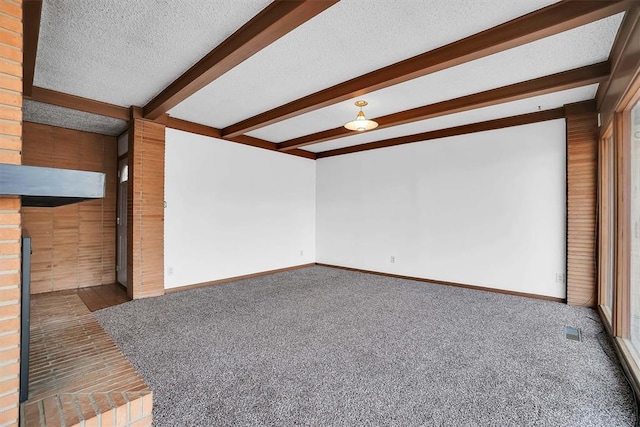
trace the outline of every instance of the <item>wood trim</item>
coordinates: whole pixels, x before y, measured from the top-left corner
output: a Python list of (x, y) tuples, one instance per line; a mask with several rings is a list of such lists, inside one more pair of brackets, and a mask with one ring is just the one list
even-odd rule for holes
[(49, 104), (81, 111), (94, 114), (110, 117), (127, 121), (129, 120), (129, 108), (68, 94), (38, 87), (33, 87), (31, 96), (24, 98), (39, 102)]
[(565, 104), (563, 107), (565, 112), (565, 117), (575, 116), (590, 115), (597, 115), (597, 105), (594, 99), (569, 104)]
[[(599, 82), (607, 78), (610, 72), (610, 65), (608, 61), (591, 65), (489, 90), (404, 111), (376, 118), (380, 129), (470, 110), (568, 89)], [(338, 138), (353, 135), (353, 131), (348, 130), (343, 127), (339, 127), (289, 140), (278, 144), (278, 150), (286, 150), (327, 141)]]
[(640, 408), (640, 369), (636, 363), (632, 355), (632, 351), (630, 350), (626, 340), (618, 337), (613, 337), (612, 340), (614, 345), (613, 345), (626, 377), (633, 389), (637, 407)]
[[(613, 189), (615, 195), (615, 177), (611, 183), (610, 177), (615, 171), (615, 165), (613, 164), (615, 157), (615, 152), (613, 149), (613, 140), (610, 140), (613, 134), (612, 126), (609, 126), (600, 138), (598, 146), (598, 192), (597, 197), (598, 209), (598, 306), (602, 311), (602, 306), (609, 303), (613, 306), (613, 301), (607, 301), (608, 297), (607, 287), (610, 277), (610, 273), (614, 267), (610, 262), (609, 254), (614, 252), (614, 248), (610, 245), (611, 238), (615, 236), (615, 223), (612, 218), (615, 212), (615, 205), (610, 203), (610, 189)], [(614, 227), (614, 232), (612, 237), (609, 228), (613, 221)], [(606, 314), (602, 315), (611, 323), (611, 317)], [(615, 295), (614, 280), (611, 284)], [(606, 326), (611, 329), (611, 324)]]
[(339, 0), (300, 0), (276, 0), (268, 6), (215, 48), (150, 101), (144, 108), (144, 117), (154, 120), (228, 71), (272, 43), (325, 10), (335, 4)]
[(616, 146), (616, 180), (617, 184), (616, 203), (617, 208), (616, 215), (617, 232), (616, 247), (616, 271), (614, 321), (614, 333), (616, 337), (628, 338), (630, 334), (630, 254), (631, 235), (630, 213), (631, 177), (630, 171), (631, 153), (631, 146), (629, 138), (628, 121), (622, 120), (625, 114), (629, 118), (630, 112), (614, 113), (614, 139)]
[(433, 50), (360, 76), (288, 103), (229, 126), (223, 129), (223, 137), (235, 136), (358, 96), (381, 89), (512, 48), (598, 20), (625, 10), (631, 7), (632, 2), (627, 0), (603, 1), (586, 1), (564, 0), (473, 35)]
[(169, 118), (166, 126), (170, 128), (187, 132), (201, 135), (214, 138), (221, 138), (221, 133), (219, 129), (212, 127), (188, 121), (176, 118), (170, 117)]
[(143, 116), (143, 111), (141, 107), (135, 106), (130, 106), (129, 109), (129, 121), (132, 121), (138, 119), (144, 119)]
[(492, 120), (437, 130), (416, 134), (399, 137), (353, 146), (316, 153), (318, 159), (376, 149), (436, 139), (453, 136), (498, 129), (529, 124), (551, 120), (561, 119), (565, 117), (564, 108), (560, 107), (555, 109), (542, 111)]
[[(214, 138), (221, 139), (220, 130), (216, 128), (172, 117), (168, 117), (166, 125), (169, 128)], [(272, 142), (248, 136), (242, 135), (241, 136), (225, 139), (227, 141), (247, 145), (272, 151), (277, 151), (277, 144)], [(316, 160), (316, 153), (298, 149), (287, 151), (286, 154), (312, 159)]]
[(614, 112), (624, 108), (625, 101), (624, 96), (634, 94), (633, 82), (638, 83), (640, 74), (640, 6), (636, 6), (627, 13), (619, 31), (610, 56), (612, 64), (612, 71), (609, 80), (599, 88), (596, 97), (601, 115), (601, 122), (604, 128), (613, 120)]
[(611, 326), (608, 323), (607, 315), (602, 309), (602, 307), (598, 307), (598, 312), (600, 316), (611, 343), (621, 364), (623, 371), (633, 390), (637, 408), (636, 410), (640, 409), (640, 369), (634, 359), (629, 348), (628, 348), (627, 343), (624, 339), (614, 336)]
[(38, 44), (40, 24), (41, 18), (42, 0), (26, 0), (23, 4), (23, 87), (23, 95), (26, 97), (32, 94)]
[(605, 311), (605, 310), (602, 305), (598, 305), (597, 310), (599, 314), (604, 327), (607, 333), (610, 337), (613, 337), (613, 334), (612, 323)]
[(281, 272), (290, 271), (310, 267), (316, 265), (315, 263), (308, 263), (310, 264), (305, 264), (260, 272), (243, 275), (201, 283), (165, 289), (166, 294), (212, 286), (242, 280), (269, 275)]
[(294, 149), (296, 150), (289, 150), (288, 153), (289, 154), (295, 155), (301, 157), (310, 159), (315, 160), (317, 159), (317, 156), (315, 152), (312, 152), (304, 150), (298, 149)]
[(276, 144), (272, 142), (253, 137), (244, 135), (241, 135), (236, 137), (225, 139), (228, 141), (230, 141), (245, 145), (261, 148), (273, 151), (277, 150)]
[(354, 268), (321, 263), (315, 263), (315, 265), (351, 271), (359, 272), (387, 277), (403, 279), (416, 281), (433, 284), (443, 285), (475, 290), (529, 298), (562, 303), (566, 302), (563, 298), (559, 298), (541, 295), (491, 288), (481, 286), (457, 283), (410, 276), (401, 275)]

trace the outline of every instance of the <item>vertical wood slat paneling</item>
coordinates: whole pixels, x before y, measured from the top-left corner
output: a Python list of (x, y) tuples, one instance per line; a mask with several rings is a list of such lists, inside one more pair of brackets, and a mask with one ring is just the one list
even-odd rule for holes
[(26, 122), (24, 126), (23, 163), (29, 165), (106, 172), (106, 191), (104, 199), (83, 202), (78, 204), (53, 208), (23, 208), (24, 222), (32, 237), (33, 250), (32, 267), (32, 293), (36, 293), (113, 283), (115, 282), (115, 244), (116, 234), (115, 214), (117, 175), (117, 141), (114, 137)]
[(127, 272), (129, 296), (134, 299), (160, 295), (164, 294), (164, 173), (165, 125), (141, 119), (133, 119), (130, 126), (128, 159), (129, 165), (128, 198), (128, 231)]
[(569, 115), (566, 120), (567, 130), (567, 280), (567, 304), (593, 307), (597, 304), (596, 265), (597, 236), (596, 219), (598, 131), (597, 114), (585, 114), (583, 115)]

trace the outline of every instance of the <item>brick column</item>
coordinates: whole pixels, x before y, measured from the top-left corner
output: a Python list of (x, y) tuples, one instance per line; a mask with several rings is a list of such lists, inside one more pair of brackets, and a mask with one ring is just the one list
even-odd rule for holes
[(135, 110), (130, 123), (128, 157), (129, 178), (127, 192), (127, 286), (129, 296), (134, 299), (160, 295), (164, 294), (164, 166), (165, 144), (165, 125), (135, 117)]
[[(18, 198), (0, 197), (0, 426), (17, 426), (19, 414), (19, 374), (20, 304), (21, 204)], [(21, 164), (22, 135), (22, 56), (23, 38), (21, 1), (0, 0), (0, 163)]]

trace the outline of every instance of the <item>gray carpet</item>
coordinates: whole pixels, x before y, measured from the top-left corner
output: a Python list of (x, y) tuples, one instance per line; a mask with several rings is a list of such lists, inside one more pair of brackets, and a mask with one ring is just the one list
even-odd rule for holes
[[(340, 426), (633, 426), (636, 417), (633, 397), (595, 311), (556, 303), (365, 274), (324, 267), (309, 268), (131, 302), (99, 311), (94, 314), (154, 391), (154, 426), (289, 426), (293, 425)], [(583, 329), (583, 342), (568, 341), (563, 334), (565, 324)]]

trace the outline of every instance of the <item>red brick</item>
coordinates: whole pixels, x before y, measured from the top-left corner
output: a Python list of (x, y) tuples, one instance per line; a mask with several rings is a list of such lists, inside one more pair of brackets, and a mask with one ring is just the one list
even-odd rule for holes
[[(7, 137), (0, 136), (0, 149), (20, 151), (22, 148), (22, 143), (21, 139), (17, 138)], [(22, 85), (22, 81), (18, 80), (17, 81)], [(2, 77), (0, 77), (0, 81), (2, 81)]]
[(115, 414), (115, 424), (118, 426), (126, 425), (128, 421), (127, 416), (127, 410), (126, 406), (118, 406), (118, 407), (113, 409), (113, 410)]
[(91, 418), (86, 420), (85, 421), (84, 427), (98, 427), (99, 423), (99, 416), (95, 416)]
[[(0, 348), (4, 348), (11, 347), (18, 345), (20, 341), (20, 334), (16, 332), (17, 333), (11, 333), (7, 335), (4, 335), (0, 336)], [(0, 370), (4, 369), (0, 366)], [(0, 375), (0, 377), (4, 376), (5, 375)]]
[(2, 271), (19, 270), (20, 266), (20, 259), (16, 257), (17, 258), (0, 259), (0, 271)]
[(0, 301), (4, 301), (19, 300), (20, 298), (20, 289), (16, 288), (12, 288), (8, 289), (0, 290)]
[(0, 382), (0, 390), (7, 391), (9, 391), (18, 390), (19, 386), (19, 377), (16, 375), (15, 377), (4, 380)]
[(0, 133), (5, 135), (20, 136), (22, 135), (22, 125), (18, 122), (8, 122), (0, 121)]
[[(13, 376), (18, 376), (20, 371), (20, 367), (19, 362), (15, 361), (17, 362), (0, 366), (0, 376), (1, 378)], [(2, 407), (1, 405), (0, 408)]]
[(152, 425), (152, 417), (153, 416), (149, 415), (145, 417), (144, 418), (130, 424), (129, 423), (129, 427), (148, 427)]
[[(6, 210), (8, 211), (13, 210), (18, 211), (21, 207), (20, 199), (17, 196), (12, 198), (0, 198), (0, 210)], [(4, 140), (1, 136), (0, 139), (0, 144), (2, 144)], [(7, 222), (0, 222), (0, 224), (10, 224)], [(1, 145), (0, 145), (0, 148), (7, 148)], [(2, 220), (2, 217), (0, 217), (0, 220)], [(0, 214), (1, 216), (5, 214)], [(18, 225), (20, 224), (15, 224)]]
[(19, 153), (13, 152), (0, 152), (0, 163), (15, 164), (21, 164), (21, 156)]
[[(20, 213), (16, 213), (10, 212), (12, 213), (0, 213), (0, 224), (5, 225), (15, 225), (17, 226), (21, 224), (21, 217)], [(1, 199), (0, 210), (12, 210), (15, 203), (9, 202), (15, 199)]]
[[(0, 119), (9, 120), (19, 122), (22, 120), (22, 113), (21, 109), (16, 107), (2, 106), (0, 109)], [(22, 133), (22, 127), (21, 130), (20, 135), (14, 135), (19, 137)]]
[[(11, 318), (0, 320), (0, 332), (19, 330), (20, 324), (20, 319), (17, 317)], [(12, 357), (6, 355), (5, 352), (0, 352), (0, 362), (7, 361)], [(16, 352), (15, 358), (18, 357)]]
[(0, 243), (0, 255), (7, 255), (20, 254), (21, 250), (21, 243), (19, 242), (13, 242), (9, 243)]
[[(14, 92), (0, 91), (0, 105), (6, 105), (16, 107), (22, 107), (22, 96), (20, 92)], [(13, 75), (16, 77), (23, 77), (17, 73), (21, 72), (22, 68), (21, 66), (11, 62), (3, 61), (0, 57), (0, 72), (7, 74)]]
[[(15, 47), (22, 49), (23, 45), (23, 36), (9, 31), (5, 31), (0, 29), (0, 43), (6, 44)], [(5, 2), (0, 2), (3, 3)]]
[[(16, 360), (20, 357), (20, 349), (18, 348), (13, 348), (10, 350), (6, 350), (0, 351), (0, 363), (3, 363), (11, 361)], [(4, 385), (0, 384), (0, 386), (4, 387)]]
[[(15, 285), (19, 285), (20, 283), (20, 276), (17, 272), (12, 274), (8, 274), (0, 275), (0, 287)], [(4, 317), (1, 314), (0, 317)]]
[[(23, 58), (22, 57), (22, 52), (17, 48), (10, 46), (0, 45), (0, 57), (6, 58), (17, 62), (21, 62)], [(5, 87), (3, 80), (5, 79), (0, 79), (0, 87), (11, 90), (20, 91), (22, 90), (22, 86), (17, 87), (17, 86), (12, 85), (9, 87)]]
[[(17, 317), (20, 313), (20, 305), (18, 304), (12, 304), (8, 305), (0, 306), (0, 318), (15, 317)], [(2, 339), (3, 338), (0, 338), (0, 343)]]
[(15, 406), (15, 407), (8, 409), (4, 411), (0, 412), (0, 424), (7, 424), (13, 422), (17, 422), (18, 418), (19, 410), (18, 406)]
[(142, 396), (142, 406), (143, 415), (150, 414), (152, 413), (153, 405), (153, 393), (148, 393)]
[(11, 17), (4, 15), (0, 15), (0, 27), (17, 33), (22, 35), (22, 24), (19, 17), (17, 20), (15, 17)]
[(4, 13), (19, 19), (22, 19), (22, 8), (18, 5), (22, 3), (21, 0), (15, 1), (16, 5), (9, 2), (4, 1), (0, 2), (0, 12)]
[(4, 396), (0, 397), (0, 408), (3, 408), (18, 404), (19, 402), (19, 394), (18, 392), (14, 392)]
[(114, 417), (114, 412), (112, 409), (101, 414), (100, 416), (102, 427), (118, 427), (113, 423)]
[(60, 417), (60, 413), (57, 404), (57, 396), (52, 396), (54, 397), (49, 397), (42, 400), (42, 404), (44, 408), (45, 423), (47, 427), (61, 427)]
[(129, 400), (129, 415), (130, 413), (129, 420), (136, 420), (142, 417), (142, 400), (140, 396), (133, 393), (125, 393), (126, 398)]
[(18, 228), (0, 228), (0, 240), (19, 240), (21, 237), (21, 230)]

